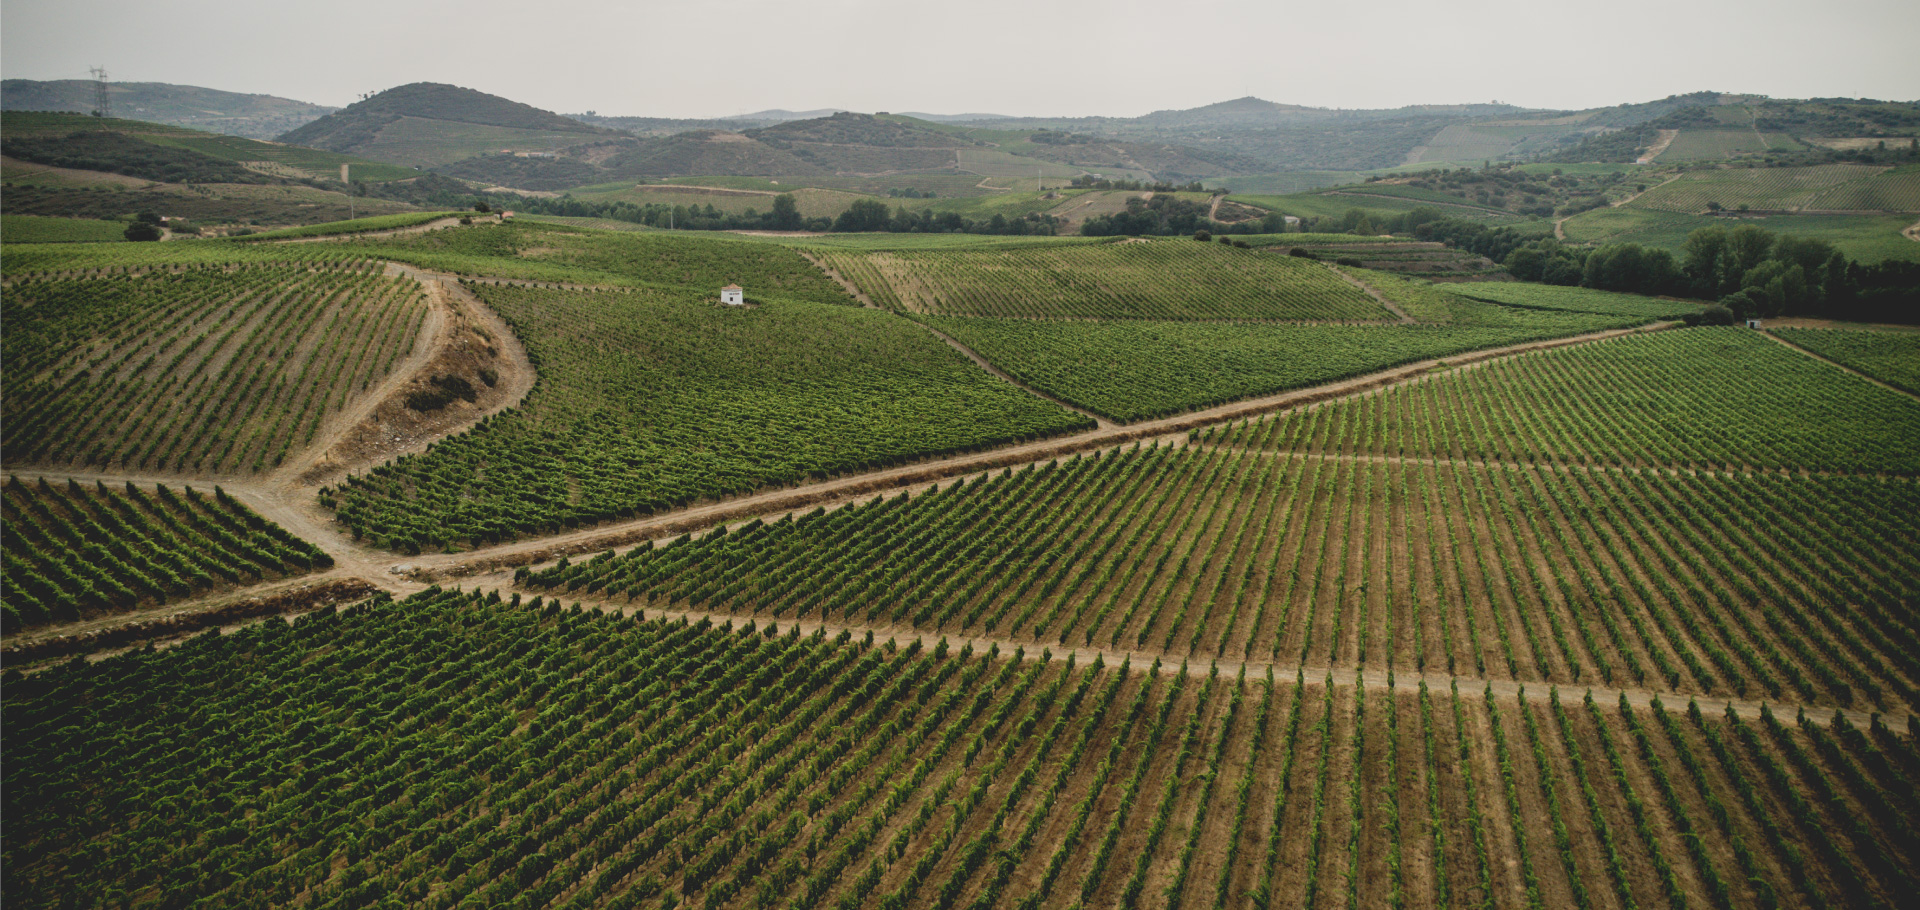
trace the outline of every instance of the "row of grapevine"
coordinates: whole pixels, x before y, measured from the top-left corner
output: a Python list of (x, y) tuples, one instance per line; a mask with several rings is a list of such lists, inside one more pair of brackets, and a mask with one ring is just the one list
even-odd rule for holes
[(1787, 342), (1916, 395), (1920, 395), (1920, 333), (1793, 328), (1775, 328), (1768, 331)]
[(1910, 442), (1920, 436), (1920, 401), (1872, 385), (1743, 328), (1699, 328), (1631, 336), (1504, 359), (1267, 420), (1212, 430), (1199, 438), (1231, 445), (1380, 456), (1411, 456), (1587, 465), (1920, 474), (1920, 453)]
[(1196, 448), (1149, 447), (1067, 460), (833, 511), (817, 511), (519, 574), (519, 584), (605, 601), (674, 605), (747, 615), (910, 626), (1040, 643), (1162, 649), (1178, 655), (1283, 658), (1310, 665), (1391, 667), (1564, 683), (1590, 682), (1888, 707), (1920, 705), (1920, 640), (1907, 607), (1920, 592), (1919, 486), (1905, 479), (1710, 475), (1474, 467)]
[(379, 545), (404, 550), (501, 540), (677, 507), (687, 502), (1092, 428), (1092, 421), (995, 379), (919, 327), (874, 310), (773, 300), (749, 309), (721, 308), (705, 296), (683, 291), (574, 291), (475, 284), (471, 288), (510, 322), (540, 373), (540, 382), (520, 407), (484, 421), (474, 430), (355, 477), (330, 494), (342, 522)]
[(1385, 322), (1394, 315), (1359, 290), (1317, 264), (1289, 257), (1189, 242), (1159, 241), (1146, 243), (1056, 244), (994, 249), (861, 251), (820, 248), (813, 253), (882, 306), (919, 313), (1027, 319), (1279, 320)]
[(1130, 320), (1052, 321), (924, 316), (918, 318), (965, 344), (1016, 379), (1047, 394), (1119, 421), (1148, 419), (1247, 398), (1333, 382), (1413, 362), (1475, 350), (1630, 326), (1645, 321), (1646, 317), (1531, 311), (1481, 304), (1508, 316), (1502, 322), (1454, 325), (1298, 325)]
[(332, 557), (263, 519), (216, 487), (211, 499), (187, 486), (180, 494), (163, 485), (148, 489), (128, 483), (118, 492), (98, 483), (92, 490), (71, 481), (61, 488), (42, 479), (31, 486), (13, 477), (4, 484), (4, 512), (0, 514), (0, 536), (7, 540), (0, 576), (7, 632), (50, 622), (69, 622), (88, 616), (197, 594), (215, 588), (298, 574), (332, 565)]
[(389, 374), (418, 341), (428, 304), (417, 282), (387, 278), (372, 270), (250, 267), (235, 271), (200, 269), (125, 277), (21, 281), (6, 294), (4, 354), (9, 392), (3, 409), (10, 461), (198, 473), (268, 470), (314, 440), (326, 418)]
[(791, 630), (653, 621), (434, 590), (402, 603), (374, 603), (55, 670), (12, 686), (3, 713), (10, 735), (1, 870), (10, 905), (370, 906), (575, 908), (958, 907), (1615, 906), (1895, 906), (1915, 860), (1910, 827), (1894, 812), (1858, 811), (1883, 797), (1909, 807), (1914, 741), (1888, 729), (1665, 712), (1466, 693), (1225, 675), (1208, 668), (1077, 666), (1073, 660), (795, 635)]

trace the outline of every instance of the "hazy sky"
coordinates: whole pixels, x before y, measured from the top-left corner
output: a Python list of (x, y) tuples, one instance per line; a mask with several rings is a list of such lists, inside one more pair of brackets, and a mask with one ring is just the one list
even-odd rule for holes
[(362, 93), (420, 80), (460, 84), (556, 111), (678, 117), (721, 116), (771, 108), (1128, 116), (1252, 95), (1275, 101), (1347, 108), (1497, 100), (1531, 107), (1583, 108), (1708, 89), (1796, 97), (1841, 96), (1920, 101), (1920, 3), (1915, 0), (1806, 0), (1556, 2), (1552, 0), (1347, 0), (1187, 0), (1180, 2), (1009, 0), (694, 0), (690, 2), (611, 2), (607, 0), (327, 0), (294, 4), (269, 0), (6, 0), (0, 7), (0, 70), (7, 78), (85, 78), (91, 65), (104, 65), (114, 81), (173, 82), (343, 105)]

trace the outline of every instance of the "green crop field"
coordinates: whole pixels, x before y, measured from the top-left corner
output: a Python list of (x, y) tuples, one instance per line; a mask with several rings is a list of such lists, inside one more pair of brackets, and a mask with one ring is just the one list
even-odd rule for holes
[(918, 313), (1031, 318), (1105, 318), (1376, 321), (1394, 318), (1392, 314), (1327, 268), (1313, 262), (1180, 238), (1139, 242), (1061, 245), (1051, 244), (964, 251), (821, 252), (822, 259), (884, 307)]
[(1722, 130), (1682, 129), (1665, 151), (1657, 157), (1660, 163), (1723, 158), (1772, 150), (1791, 150), (1805, 146), (1785, 133), (1757, 133), (1750, 128)]
[(1870, 210), (1911, 213), (1920, 212), (1920, 168), (1903, 167), (1839, 185), (1816, 194), (1807, 204), (1805, 208), (1816, 210)]
[(1454, 287), (1454, 292), (1461, 295), (1510, 306), (1600, 314), (1675, 319), (1700, 309), (1700, 304), (1575, 287), (1561, 287), (1521, 282), (1485, 282)]
[(438, 211), (379, 216), (305, 226), (258, 233), (235, 238), (237, 242), (257, 242), (311, 237), (338, 236), (393, 230), (417, 226), (464, 214), (457, 211)]
[(1287, 195), (1355, 183), (1363, 178), (1363, 173), (1352, 171), (1299, 171), (1268, 174), (1211, 178), (1205, 182), (1209, 188), (1225, 188), (1237, 195)]
[(1475, 349), (1625, 326), (1644, 320), (1571, 314), (1543, 314), (1511, 326), (1462, 326), (1233, 324), (1131, 320), (1048, 321), (1044, 320), (921, 317), (931, 325), (962, 342), (1020, 381), (1061, 399), (1116, 420), (1140, 420), (1338, 380), (1428, 358), (1443, 357)]
[(1446, 374), (1269, 423), (1252, 425), (1221, 438), (1235, 443), (1314, 451), (1634, 467), (1664, 466), (1702, 470), (1799, 469), (1920, 475), (1920, 452), (1908, 443), (1920, 433), (1920, 402), (1874, 386), (1778, 345), (1751, 329), (1699, 328), (1650, 334), (1532, 354)]
[(354, 147), (369, 158), (401, 165), (426, 167), (445, 164), (480, 155), (506, 151), (550, 151), (577, 145), (591, 138), (589, 134), (505, 127), (412, 117), (402, 117), (383, 127), (371, 141)]
[(1909, 392), (1920, 394), (1920, 334), (1826, 329), (1779, 328), (1768, 330), (1792, 344)]
[(5, 589), (5, 626), (9, 634), (30, 626), (77, 620), (198, 594), (221, 587), (296, 575), (333, 565), (331, 556), (264, 520), (217, 488), (211, 499), (188, 486), (179, 494), (164, 485), (148, 488), (128, 483), (116, 490), (97, 483), (92, 489), (70, 481), (63, 486), (10, 479), (4, 486), (5, 509), (0, 524), (7, 541), (5, 567), (0, 573)]
[(15, 280), (4, 297), (5, 334), (0, 350), (5, 366), (4, 422), (8, 464), (74, 465), (204, 473), (259, 472), (280, 464), (290, 452), (311, 443), (328, 416), (387, 375), (412, 348), (428, 309), (418, 283), (362, 268), (257, 267), (238, 270), (206, 269), (97, 277)]
[(1850, 259), (1867, 263), (1895, 260), (1920, 261), (1920, 244), (1903, 237), (1901, 231), (1912, 223), (1913, 216), (1889, 215), (1770, 215), (1763, 217), (1717, 217), (1662, 211), (1630, 205), (1592, 210), (1568, 220), (1563, 225), (1567, 239), (1575, 242), (1601, 244), (1617, 242), (1630, 242), (1681, 252), (1688, 234), (1701, 227), (1718, 226), (1731, 228), (1750, 224), (1776, 233), (1818, 238), (1830, 242)]
[(127, 222), (23, 215), (0, 215), (0, 243), (31, 243), (118, 242), (124, 240), (124, 233), (128, 226)]
[(1398, 195), (1371, 192), (1365, 188), (1357, 187), (1352, 189), (1282, 196), (1244, 195), (1237, 193), (1227, 198), (1233, 201), (1268, 210), (1303, 218), (1320, 217), (1339, 217), (1351, 210), (1367, 211), (1377, 217), (1396, 214), (1423, 207), (1439, 208), (1447, 216), (1487, 222), (1504, 226), (1520, 225), (1529, 220), (1517, 215), (1472, 204), (1449, 196), (1452, 208), (1423, 199), (1408, 198)]
[[(987, 177), (1033, 177), (1070, 178), (1086, 173), (1082, 169), (988, 149), (959, 149), (955, 151), (959, 169)], [(1130, 176), (1107, 169), (1108, 176)]]
[[(1864, 184), (1885, 169), (1860, 165), (1821, 165), (1812, 167), (1780, 168), (1730, 168), (1690, 171), (1637, 197), (1629, 206), (1689, 213), (1705, 213), (1713, 202), (1725, 209), (1734, 209), (1744, 205), (1758, 210), (1796, 210), (1804, 208), (1832, 208), (1837, 206), (1813, 205), (1816, 198), (1854, 184)], [(1920, 180), (1912, 185), (1920, 191)]]
[[(1037, 652), (884, 644), (756, 626), (735, 629), (503, 603), (476, 595), (433, 591), (400, 603), (372, 604), (58, 670), (9, 688), (5, 849), (10, 903), (38, 907), (148, 893), (156, 903), (227, 907), (302, 904), (628, 908), (642, 906), (1136, 906), (1149, 895), (1187, 906), (1454, 906), (1456, 901), (1573, 905), (1572, 893), (1623, 906), (1678, 906), (1706, 894), (1743, 906), (1760, 896), (1824, 906), (1888, 907), (1904, 885), (1911, 743), (1878, 723), (1744, 716), (1678, 700), (1643, 706), (1534, 689), (1515, 697), (1406, 679), (1358, 687), (1349, 678), (1057, 660)], [(1861, 813), (1839, 797), (1808, 799), (1803, 782), (1875, 797)]]
[(993, 378), (923, 329), (889, 314), (847, 306), (825, 305), (746, 292), (752, 309), (721, 308), (713, 290), (579, 292), (479, 285), (472, 288), (513, 325), (541, 372), (541, 382), (522, 407), (487, 422), (482, 428), (352, 479), (339, 490), (339, 520), (378, 545), (405, 550), (492, 541), (671, 508), (688, 502), (929, 456), (973, 450), (1088, 427), (1090, 421)]

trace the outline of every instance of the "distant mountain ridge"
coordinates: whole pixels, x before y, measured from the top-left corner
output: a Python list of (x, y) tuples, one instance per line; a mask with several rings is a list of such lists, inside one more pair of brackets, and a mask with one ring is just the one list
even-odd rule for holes
[[(246, 94), (196, 86), (148, 82), (109, 82), (109, 101), (114, 117), (184, 127), (258, 139), (271, 139), (332, 113), (338, 108), (264, 94)], [(0, 109), (15, 111), (92, 112), (98, 83), (91, 80), (52, 80), (9, 79), (0, 82)]]

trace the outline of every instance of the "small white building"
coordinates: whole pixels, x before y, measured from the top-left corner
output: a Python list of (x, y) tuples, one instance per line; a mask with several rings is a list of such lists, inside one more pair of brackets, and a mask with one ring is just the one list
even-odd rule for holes
[(1758, 318), (1748, 318), (1746, 321), (1746, 327), (1753, 329), (1758, 329), (1762, 328), (1762, 320)]
[(744, 291), (739, 285), (729, 285), (721, 288), (721, 302), (725, 305), (744, 305)]

